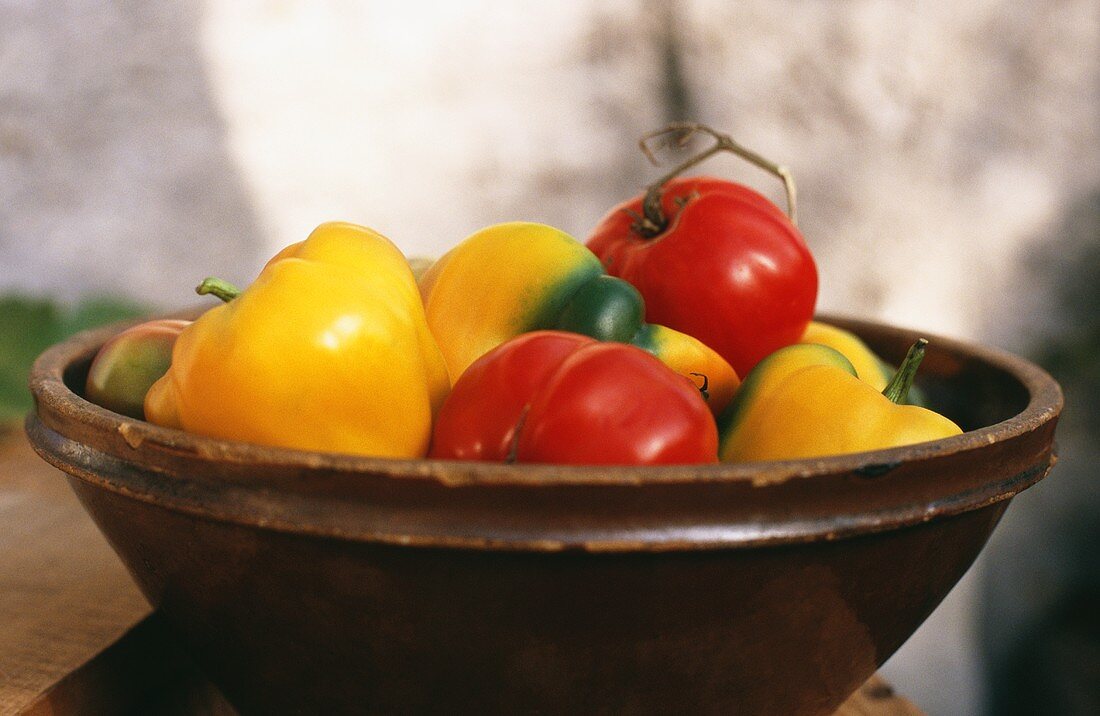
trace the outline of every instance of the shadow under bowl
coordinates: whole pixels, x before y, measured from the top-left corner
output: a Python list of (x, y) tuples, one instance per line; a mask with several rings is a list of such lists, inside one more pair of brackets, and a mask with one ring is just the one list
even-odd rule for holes
[[(90, 360), (117, 327), (77, 335), (40, 356), (31, 380), (38, 411), (27, 418), (27, 432), (39, 455), (60, 469), (144, 592), (238, 709), (248, 713), (543, 712), (829, 714), (910, 636), (970, 566), (1014, 495), (1044, 477), (1054, 463), (1053, 436), (1063, 397), (1056, 382), (1030, 362), (990, 349), (934, 337), (919, 381), (934, 406), (964, 426), (966, 434), (919, 445), (816, 460), (678, 467), (574, 467), (377, 459), (279, 449), (211, 439), (128, 419), (91, 404), (80, 396)], [(859, 334), (884, 358), (897, 362), (917, 335), (912, 331), (858, 321), (830, 319)]]

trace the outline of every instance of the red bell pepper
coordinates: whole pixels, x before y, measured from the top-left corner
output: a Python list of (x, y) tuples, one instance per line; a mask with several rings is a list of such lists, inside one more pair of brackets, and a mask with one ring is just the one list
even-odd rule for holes
[(699, 125), (672, 125), (673, 130), (711, 133), (718, 141), (712, 148), (689, 160), (649, 187), (646, 193), (612, 209), (593, 232), (586, 244), (602, 261), (608, 273), (631, 282), (644, 297), (647, 321), (663, 324), (697, 338), (720, 354), (743, 377), (763, 357), (782, 347), (798, 341), (813, 315), (818, 285), (815, 262), (794, 221), (763, 196), (742, 185), (710, 177), (676, 178), (677, 174), (719, 151), (731, 151), (785, 179), (792, 218), (795, 204), (793, 181), (788, 172), (734, 143), (732, 139)]
[(596, 341), (585, 336), (557, 331), (540, 331), (524, 334), (504, 343), (471, 364), (455, 384), (438, 415), (429, 456), (436, 458), (574, 464), (683, 464), (717, 462), (717, 430), (710, 411), (696, 386), (638, 347), (625, 344)]

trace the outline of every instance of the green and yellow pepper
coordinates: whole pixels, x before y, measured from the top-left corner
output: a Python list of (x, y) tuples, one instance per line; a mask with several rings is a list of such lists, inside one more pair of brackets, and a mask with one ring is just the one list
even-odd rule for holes
[(884, 389), (895, 371), (877, 356), (858, 336), (846, 330), (818, 321), (811, 321), (798, 343), (809, 343), (827, 346), (836, 350), (849, 360), (859, 378), (879, 391)]
[(172, 354), (171, 368), (147, 393), (143, 410), (151, 422), (209, 436), (276, 446), (392, 457), (421, 457), (427, 452), (434, 414), (450, 389), (445, 362), (427, 325), (417, 286), (405, 257), (388, 239), (367, 228), (345, 223), (325, 223), (304, 241), (287, 247), (270, 260), (253, 284), (227, 303), (207, 311), (180, 334)]
[(106, 342), (97, 353), (90, 367), (84, 394), (92, 402), (120, 414), (139, 419), (144, 419), (143, 403), (148, 390), (168, 370), (175, 341), (190, 322), (176, 319), (159, 319), (135, 325), (116, 335)]
[(429, 326), (439, 344), (454, 382), (471, 363), (495, 347), (520, 334), (536, 330), (555, 329), (584, 334), (605, 341), (632, 343), (659, 357), (669, 367), (692, 380), (709, 395), (709, 405), (717, 412), (729, 402), (740, 381), (725, 359), (696, 339), (667, 327), (644, 323), (644, 302), (636, 289), (625, 281), (606, 275), (598, 258), (582, 244), (558, 229), (537, 223), (517, 222), (493, 225), (475, 233), (435, 262), (419, 280)]
[[(859, 378), (879, 391), (883, 390), (896, 373), (896, 369), (873, 352), (867, 344), (854, 333), (835, 326), (817, 321), (811, 320), (799, 342), (823, 345), (835, 349), (851, 362)], [(925, 398), (918, 386), (912, 385), (907, 396), (899, 402), (912, 405), (926, 406)]]
[(810, 458), (895, 447), (938, 439), (961, 433), (960, 427), (947, 418), (923, 407), (903, 404), (924, 351), (924, 341), (913, 346), (898, 372), (882, 392), (859, 378), (851, 362), (834, 348), (818, 344), (798, 344), (781, 349), (761, 361), (747, 376), (739, 392), (719, 420), (720, 445), (719, 456), (724, 461), (753, 461)]

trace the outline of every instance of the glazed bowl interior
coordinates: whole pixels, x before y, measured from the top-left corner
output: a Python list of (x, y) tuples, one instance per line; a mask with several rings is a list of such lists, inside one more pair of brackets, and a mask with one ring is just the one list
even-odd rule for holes
[[(812, 460), (656, 468), (517, 465), (367, 458), (271, 448), (200, 437), (124, 418), (84, 401), (81, 391), (93, 353), (115, 328), (81, 335), (41, 356), (31, 379), (38, 406), (27, 432), (42, 457), (69, 474), (70, 484), (141, 586), (235, 704), (244, 711), (347, 712), (429, 710), (448, 703), (483, 712), (604, 710), (623, 713), (668, 712), (823, 714), (832, 710), (905, 641), (972, 563), (1012, 496), (1045, 476), (1053, 463), (1053, 433), (1063, 401), (1058, 385), (1041, 369), (1012, 355), (934, 336), (918, 382), (931, 403), (968, 431), (959, 436), (908, 447)], [(858, 321), (829, 319), (860, 334), (884, 359), (897, 362), (918, 334), (908, 330)]]

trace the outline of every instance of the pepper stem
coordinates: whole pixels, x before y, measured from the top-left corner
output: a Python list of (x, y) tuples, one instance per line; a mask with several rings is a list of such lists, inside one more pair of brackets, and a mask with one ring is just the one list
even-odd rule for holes
[(689, 375), (702, 378), (702, 385), (697, 387), (704, 400), (710, 401), (709, 400), (710, 395), (708, 390), (709, 386), (709, 378), (704, 373), (692, 372)]
[(917, 370), (924, 357), (925, 351), (928, 341), (920, 337), (910, 348), (897, 371), (883, 391), (883, 395), (896, 404), (902, 404), (906, 402)]
[(196, 293), (200, 295), (213, 295), (227, 303), (237, 297), (242, 291), (231, 283), (215, 277), (206, 277), (195, 289)]
[(517, 461), (519, 441), (521, 432), (523, 430), (530, 408), (530, 404), (526, 404), (523, 408), (517, 420), (505, 459), (505, 463), (514, 465)]
[(662, 191), (665, 184), (690, 168), (723, 151), (732, 153), (780, 178), (784, 184), (788, 207), (788, 215), (792, 223), (797, 225), (796, 187), (792, 174), (785, 166), (778, 165), (737, 143), (729, 136), (700, 123), (688, 122), (674, 122), (661, 129), (644, 135), (639, 142), (641, 150), (652, 163), (658, 163), (649, 145), (650, 141), (658, 137), (675, 135), (674, 143), (682, 148), (695, 133), (704, 133), (716, 139), (714, 145), (685, 161), (648, 186), (643, 202), (643, 215), (637, 218), (634, 229), (643, 236), (652, 238), (664, 230), (668, 222), (661, 208)]

